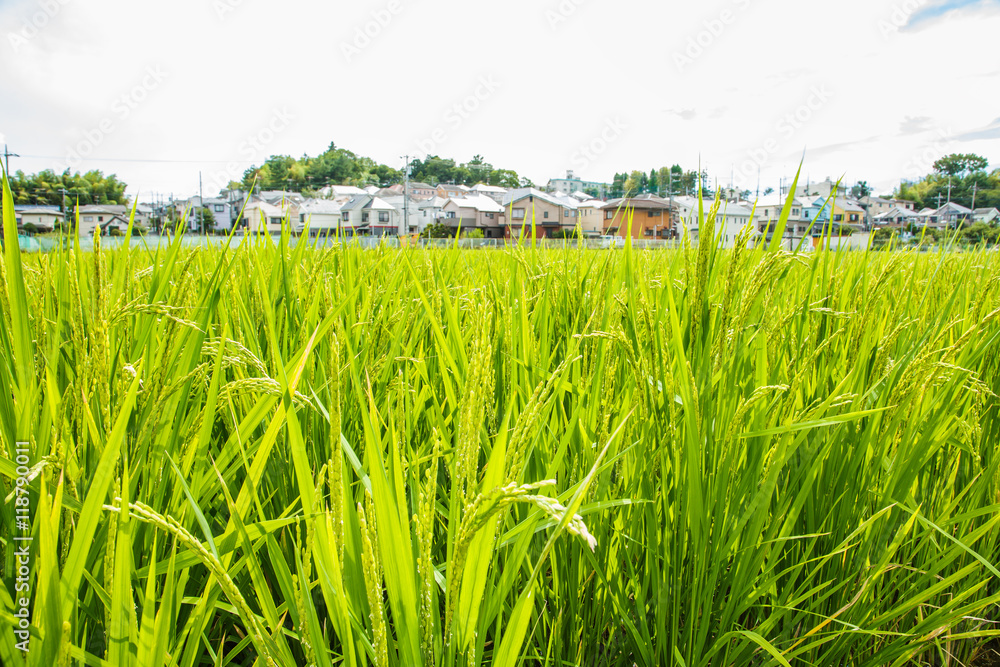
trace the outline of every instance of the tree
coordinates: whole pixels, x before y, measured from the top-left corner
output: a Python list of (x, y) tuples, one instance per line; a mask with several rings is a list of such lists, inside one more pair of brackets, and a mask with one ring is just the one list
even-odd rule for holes
[(870, 196), (872, 191), (867, 181), (860, 181), (851, 188), (851, 196), (856, 199), (859, 199)]
[(627, 175), (624, 173), (615, 173), (609, 194), (613, 198), (619, 198), (625, 196), (625, 183), (627, 179)]
[(427, 226), (421, 234), (421, 237), (426, 238), (451, 238), (454, 234), (454, 230), (439, 222), (435, 222)]
[(636, 170), (631, 172), (624, 184), (624, 196), (629, 197), (633, 197), (641, 193), (647, 179), (647, 175), (643, 172)]
[(102, 171), (92, 170), (82, 175), (78, 172), (72, 175), (68, 169), (59, 175), (51, 170), (44, 170), (35, 174), (27, 175), (22, 171), (17, 171), (10, 180), (11, 191), (15, 203), (23, 205), (41, 205), (58, 206), (65, 214), (65, 208), (70, 208), (78, 202), (82, 205), (96, 204), (125, 205), (129, 204), (129, 198), (125, 196), (126, 184), (118, 180), (115, 175), (104, 176)]
[(200, 232), (204, 234), (207, 234), (213, 231), (216, 222), (215, 217), (211, 210), (207, 207), (200, 207), (194, 213), (194, 218), (197, 222), (197, 226)]
[(762, 194), (764, 195), (762, 196), (768, 196), (774, 193), (774, 189), (771, 187), (767, 187)]
[(656, 169), (650, 171), (647, 182), (647, 192), (651, 194), (658, 194), (659, 190), (659, 182), (658, 173)]
[(966, 154), (961, 154), (955, 153), (943, 157), (939, 159), (933, 164), (933, 168), (936, 173), (947, 176), (959, 176), (968, 173), (986, 170), (989, 161), (985, 158), (972, 153)]

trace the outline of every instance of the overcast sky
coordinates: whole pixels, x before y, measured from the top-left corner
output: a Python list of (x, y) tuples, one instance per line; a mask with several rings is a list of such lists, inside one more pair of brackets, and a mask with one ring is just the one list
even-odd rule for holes
[(206, 195), (271, 154), (317, 155), (331, 143), (400, 168), (403, 155), (436, 154), (465, 162), (478, 152), (496, 167), (509, 168), (541, 184), (572, 169), (584, 179), (610, 181), (616, 171), (700, 163), (718, 182), (756, 190), (759, 166), (761, 190), (793, 175), (804, 150), (803, 178), (866, 180), (886, 192), (900, 179), (923, 176), (937, 157), (952, 152), (976, 152), (1000, 167), (1000, 0), (843, 0), (832, 4), (784, 0), (710, 0), (695, 3), (628, 0), (507, 0), (501, 4), (450, 0), (369, 0), (342, 2), (239, 0), (177, 0), (157, 4), (128, 0), (0, 0), (0, 139), (11, 146), (11, 169), (100, 169), (128, 181), (132, 195), (196, 194), (202, 170)]

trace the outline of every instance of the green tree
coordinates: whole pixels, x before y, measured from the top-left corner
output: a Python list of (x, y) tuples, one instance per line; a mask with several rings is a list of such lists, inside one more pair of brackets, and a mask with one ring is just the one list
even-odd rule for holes
[(453, 229), (439, 222), (435, 222), (427, 226), (421, 234), (421, 238), (450, 238), (455, 234)]
[(972, 153), (964, 154), (954, 153), (943, 157), (934, 162), (933, 168), (936, 173), (948, 176), (958, 176), (973, 172), (985, 170), (988, 165), (988, 159)]
[(11, 191), (15, 203), (25, 205), (45, 205), (56, 206), (65, 212), (64, 206), (70, 209), (78, 202), (82, 205), (96, 204), (127, 205), (130, 199), (124, 194), (127, 186), (114, 175), (105, 176), (101, 171), (93, 170), (81, 175), (79, 172), (72, 174), (68, 169), (58, 175), (52, 170), (44, 170), (35, 174), (26, 174), (22, 171), (17, 171), (10, 180)]
[(870, 196), (872, 191), (867, 181), (860, 181), (851, 188), (851, 196), (857, 199), (859, 199)]

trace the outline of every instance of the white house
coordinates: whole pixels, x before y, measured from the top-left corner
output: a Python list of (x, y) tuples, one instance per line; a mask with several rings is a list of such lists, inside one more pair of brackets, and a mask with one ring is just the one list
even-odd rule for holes
[(418, 203), (419, 225), (419, 229), (422, 231), (429, 225), (433, 224), (444, 217), (444, 207), (448, 200), (435, 196)]
[(978, 208), (973, 211), (973, 222), (981, 222), (989, 224), (994, 224), (1000, 221), (1000, 210), (994, 207), (990, 208)]
[(485, 238), (502, 238), (504, 234), (504, 224), (505, 220), (504, 207), (491, 198), (484, 195), (450, 198), (443, 208), (444, 214), (443, 223), (450, 227), (459, 228), (464, 231), (475, 229), (482, 230)]
[(400, 213), (390, 204), (381, 199), (366, 194), (352, 198), (341, 206), (341, 230), (360, 235), (385, 236), (398, 234), (400, 223)]
[(328, 199), (349, 199), (356, 196), (364, 195), (365, 191), (358, 187), (346, 185), (331, 185), (321, 188), (318, 192), (320, 197)]
[(342, 216), (341, 205), (335, 201), (322, 199), (308, 199), (293, 205), (291, 215), (296, 231), (302, 232), (307, 225), (311, 235), (336, 233), (341, 224)]
[(31, 205), (14, 205), (18, 228), (39, 232), (50, 232), (62, 224), (64, 217), (57, 206)]
[(492, 199), (498, 203), (502, 203), (504, 195), (508, 192), (506, 188), (479, 183), (471, 188), (470, 194), (486, 196)]
[[(392, 206), (398, 214), (399, 228), (401, 234), (406, 234), (414, 232), (422, 232), (425, 226), (422, 223), (423, 219), (421, 215), (420, 206), (423, 202), (412, 197), (407, 198), (400, 194), (394, 194), (390, 196), (379, 197), (385, 202)], [(409, 229), (404, 229), (407, 225)]]
[(248, 231), (261, 231), (273, 234), (280, 234), (283, 222), (289, 214), (289, 207), (281, 208), (265, 201), (255, 200), (247, 204), (244, 208), (241, 223)]

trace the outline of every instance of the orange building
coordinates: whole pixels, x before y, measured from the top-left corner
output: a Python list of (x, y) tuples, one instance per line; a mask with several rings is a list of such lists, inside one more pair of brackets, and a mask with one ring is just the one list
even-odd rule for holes
[(611, 200), (603, 206), (604, 218), (604, 234), (625, 237), (631, 232), (631, 237), (636, 240), (661, 240), (675, 237), (675, 216), (669, 200), (655, 195), (648, 194), (636, 197)]

